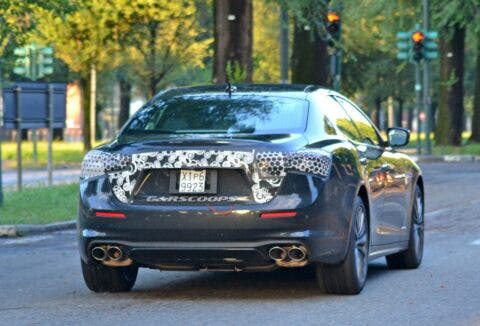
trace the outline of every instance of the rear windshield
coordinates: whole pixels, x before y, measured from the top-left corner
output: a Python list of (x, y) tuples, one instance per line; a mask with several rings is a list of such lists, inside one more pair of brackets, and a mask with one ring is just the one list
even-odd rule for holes
[(211, 134), (220, 133), (233, 134), (237, 133), (272, 134), (299, 133), (305, 131), (308, 109), (308, 102), (302, 99), (253, 95), (234, 95), (230, 96), (223, 95), (191, 95), (159, 100), (141, 109), (130, 121), (123, 131), (123, 135), (148, 134)]

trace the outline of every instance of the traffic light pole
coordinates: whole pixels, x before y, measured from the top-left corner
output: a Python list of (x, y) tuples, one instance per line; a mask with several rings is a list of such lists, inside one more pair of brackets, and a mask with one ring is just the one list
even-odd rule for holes
[(415, 82), (416, 104), (416, 110), (415, 110), (417, 121), (417, 153), (419, 156), (422, 152), (421, 129), (421, 124), (420, 113), (422, 105), (422, 97), (421, 90), (422, 90), (420, 74), (420, 67), (419, 63), (414, 63), (415, 69)]
[[(423, 67), (423, 100), (424, 108), (426, 116), (426, 125), (425, 123), (426, 131), (426, 152), (429, 156), (431, 153), (431, 144), (430, 135), (432, 131), (433, 127), (433, 120), (429, 92), (429, 64), (428, 60), (424, 60)], [(428, 31), (429, 20), (428, 9), (428, 0), (423, 0), (423, 25), (424, 31)]]

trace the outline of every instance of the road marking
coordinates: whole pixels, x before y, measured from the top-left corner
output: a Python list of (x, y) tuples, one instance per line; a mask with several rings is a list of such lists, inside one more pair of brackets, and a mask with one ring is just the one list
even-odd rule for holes
[(478, 239), (473, 241), (472, 240), (471, 245), (476, 245), (480, 246), (480, 239)]
[(10, 245), (27, 244), (37, 242), (49, 239), (53, 237), (52, 235), (41, 235), (39, 236), (35, 236), (27, 237), (19, 239), (6, 240), (6, 241), (2, 243), (6, 245)]
[(450, 211), (452, 209), (446, 208), (442, 208), (444, 209), (440, 209), (432, 212), (427, 212), (425, 215), (428, 217), (434, 217), (443, 213)]

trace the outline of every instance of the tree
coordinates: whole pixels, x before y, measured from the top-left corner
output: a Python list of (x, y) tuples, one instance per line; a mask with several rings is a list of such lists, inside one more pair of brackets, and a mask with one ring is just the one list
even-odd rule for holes
[(464, 112), (463, 97), (464, 95), (463, 82), (464, 45), (465, 39), (465, 29), (457, 25), (453, 29), (453, 35), (448, 35), (449, 29), (445, 29), (442, 33), (447, 36), (440, 37), (440, 76), (441, 80), (440, 91), (440, 97), (437, 126), (435, 136), (436, 143), (443, 145), (451, 145), (460, 146), (462, 141), (461, 135), (463, 130), (463, 116)]
[(252, 54), (252, 29), (253, 27), (252, 0), (214, 0), (214, 32), (215, 38), (214, 55), (213, 78), (214, 82), (219, 84), (224, 83), (228, 80), (232, 82), (251, 82), (253, 69)]
[(278, 18), (280, 9), (278, 3), (265, 0), (256, 0), (253, 4), (253, 20), (255, 23), (255, 27), (253, 30), (253, 80), (256, 82), (275, 83), (280, 80), (280, 56), (277, 54), (280, 52), (279, 37), (280, 22)]
[(473, 108), (472, 127), (472, 133), (469, 141), (472, 142), (480, 143), (480, 24), (478, 20), (480, 20), (480, 13), (477, 13), (476, 17), (477, 19), (477, 28), (475, 35), (477, 36), (476, 57), (475, 79), (474, 94)]
[[(112, 3), (99, 0), (70, 1), (71, 6), (59, 6), (52, 10), (35, 6), (33, 11), (36, 27), (31, 33), (31, 37), (41, 43), (53, 45), (55, 51), (55, 55), (66, 63), (71, 70), (80, 74), (80, 85), (82, 89), (83, 117), (83, 131), (84, 147), (86, 151), (90, 149), (94, 140), (95, 128), (91, 128), (91, 121), (95, 121), (96, 112), (95, 108), (96, 96), (95, 92), (97, 71), (116, 68), (117, 63), (114, 54), (118, 49), (118, 40), (117, 27), (119, 20), (120, 12)], [(90, 113), (86, 108), (90, 106)]]
[(465, 39), (467, 22), (473, 21), (473, 15), (476, 11), (477, 5), (477, 0), (454, 0), (447, 3), (440, 0), (433, 1), (433, 8), (435, 13), (434, 18), (440, 28), (440, 78), (441, 82), (440, 89), (438, 113), (438, 120), (435, 135), (436, 144), (460, 146), (462, 143), (462, 134), (464, 122), (464, 81)]
[(329, 82), (329, 56), (327, 46), (327, 33), (325, 27), (325, 19), (327, 12), (328, 0), (306, 0), (296, 2), (285, 2), (285, 6), (293, 13), (294, 19), (294, 27), (293, 46), (291, 60), (292, 83), (296, 83), (315, 84), (323, 86), (328, 86)]
[(155, 95), (160, 85), (166, 82), (168, 76), (176, 70), (192, 67), (204, 67), (204, 63), (209, 54), (211, 39), (202, 35), (203, 31), (196, 19), (196, 8), (193, 2), (185, 0), (178, 1), (160, 0), (156, 1), (140, 0), (122, 0), (122, 12), (124, 24), (122, 46), (123, 50), (122, 61), (131, 66), (140, 87), (146, 90), (147, 96), (151, 97)]

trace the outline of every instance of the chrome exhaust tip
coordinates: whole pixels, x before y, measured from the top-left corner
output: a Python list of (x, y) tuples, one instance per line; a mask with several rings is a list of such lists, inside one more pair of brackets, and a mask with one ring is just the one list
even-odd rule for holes
[(107, 250), (107, 255), (109, 259), (114, 261), (118, 261), (123, 258), (123, 253), (120, 247), (116, 246), (109, 246)]
[(275, 246), (270, 249), (268, 253), (270, 258), (276, 261), (280, 261), (284, 260), (287, 256), (287, 252), (284, 248), (277, 246)]
[(104, 261), (107, 257), (107, 253), (105, 249), (103, 247), (97, 246), (98, 247), (94, 247), (91, 251), (91, 254), (94, 259), (98, 261)]
[(304, 248), (302, 247), (292, 246), (288, 251), (288, 257), (293, 261), (303, 261), (306, 257), (306, 252)]

